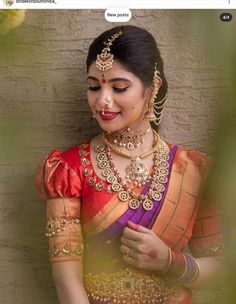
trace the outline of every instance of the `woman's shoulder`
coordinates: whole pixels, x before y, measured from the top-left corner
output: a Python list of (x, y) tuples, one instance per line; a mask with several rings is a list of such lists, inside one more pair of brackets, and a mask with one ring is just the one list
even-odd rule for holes
[(78, 145), (75, 145), (64, 150), (62, 149), (55, 149), (51, 150), (41, 162), (38, 167), (36, 173), (36, 187), (40, 196), (45, 199), (49, 198), (60, 197), (75, 197), (80, 196), (81, 185), (82, 181), (81, 167), (81, 163), (85, 157), (89, 152), (90, 141), (87, 140)]
[(170, 149), (175, 148), (176, 152), (175, 153), (175, 159), (182, 160), (186, 162), (191, 162), (199, 166), (206, 166), (212, 158), (206, 153), (200, 150), (194, 148), (188, 147), (181, 145), (177, 145), (172, 143), (166, 142)]
[(76, 165), (79, 160), (90, 153), (90, 150), (91, 140), (86, 140), (81, 143), (70, 147), (62, 151), (61, 152), (60, 154), (62, 159), (66, 162), (73, 167)]

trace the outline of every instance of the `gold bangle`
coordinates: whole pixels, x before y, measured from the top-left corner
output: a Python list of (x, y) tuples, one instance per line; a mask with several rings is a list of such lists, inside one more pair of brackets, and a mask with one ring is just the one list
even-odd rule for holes
[(168, 254), (169, 252), (168, 259), (168, 263), (166, 267), (162, 272), (161, 270), (161, 274), (163, 274), (167, 273), (170, 268), (172, 264), (172, 251), (170, 247), (168, 247)]

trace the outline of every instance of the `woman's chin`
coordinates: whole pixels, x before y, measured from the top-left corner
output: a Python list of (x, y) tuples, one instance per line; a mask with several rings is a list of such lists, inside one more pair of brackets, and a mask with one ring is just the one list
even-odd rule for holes
[(113, 132), (118, 131), (126, 127), (122, 124), (120, 124), (117, 120), (109, 121), (104, 121), (99, 119), (98, 122), (99, 125), (101, 129), (107, 132)]
[(123, 130), (127, 128), (130, 128), (139, 129), (141, 125), (142, 127), (143, 122), (144, 121), (139, 119), (127, 121), (120, 121), (122, 120), (118, 118), (121, 116), (119, 116), (112, 120), (103, 120), (98, 118), (98, 120), (97, 121), (101, 128), (103, 130), (107, 132), (115, 132)]
[(121, 130), (124, 128), (118, 128), (120, 127), (113, 125), (114, 126), (109, 125), (111, 126), (105, 126), (102, 124), (100, 124), (101, 129), (106, 132), (116, 132)]

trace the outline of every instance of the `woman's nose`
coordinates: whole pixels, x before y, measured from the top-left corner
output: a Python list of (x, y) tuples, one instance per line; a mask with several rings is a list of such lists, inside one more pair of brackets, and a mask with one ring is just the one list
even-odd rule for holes
[(111, 99), (112, 100), (108, 93), (109, 92), (103, 91), (105, 92), (101, 92), (97, 99), (97, 106), (98, 110), (103, 110), (101, 109), (109, 108), (111, 103)]

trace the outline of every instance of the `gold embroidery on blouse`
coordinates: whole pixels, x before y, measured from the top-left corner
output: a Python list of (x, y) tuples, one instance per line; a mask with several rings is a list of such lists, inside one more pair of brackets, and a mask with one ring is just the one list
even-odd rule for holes
[(85, 149), (88, 148), (89, 144), (85, 143), (83, 143), (82, 142), (81, 147)]
[(83, 166), (86, 166), (90, 164), (90, 161), (86, 158), (85, 157), (81, 159), (81, 162)]
[(86, 168), (83, 170), (83, 174), (86, 176), (88, 176), (92, 175), (93, 171), (94, 170)]
[[(82, 165), (85, 167), (83, 171), (84, 176), (89, 178), (87, 180), (89, 186), (94, 188), (94, 190), (99, 192), (103, 191), (107, 191), (109, 193), (113, 193), (113, 192), (110, 186), (106, 187), (105, 182), (97, 178), (95, 173), (93, 169), (91, 168), (87, 168), (87, 166), (91, 164), (91, 161), (86, 156), (90, 155), (89, 154), (89, 152), (85, 150), (86, 147), (87, 149), (89, 145), (87, 144), (81, 144), (79, 148), (79, 155), (82, 156), (81, 161)], [(104, 155), (98, 156), (100, 157), (105, 161), (103, 162), (107, 162), (107, 161), (105, 153)], [(95, 148), (97, 149), (102, 152), (102, 151), (104, 148), (102, 145), (99, 150), (99, 147)]]
[(83, 254), (83, 245), (81, 244), (77, 244), (74, 249), (72, 245), (72, 244), (69, 242), (62, 246), (58, 245), (60, 244), (54, 245), (51, 247), (53, 248), (49, 248), (49, 254), (51, 258), (54, 257), (58, 257), (75, 256), (82, 256)]
[(98, 182), (97, 184), (96, 182), (94, 189), (95, 187), (95, 190), (100, 192), (101, 191), (105, 190), (104, 187), (104, 186), (103, 182)]
[(85, 150), (80, 149), (79, 152), (80, 156), (83, 157), (88, 155), (90, 153)]
[(54, 236), (63, 231), (65, 231), (68, 224), (80, 224), (81, 222), (79, 218), (67, 218), (69, 217), (60, 218), (50, 217), (47, 222), (46, 231), (46, 235), (47, 237), (51, 237)]
[(88, 182), (89, 186), (94, 186), (94, 185), (96, 181), (96, 177), (90, 177), (89, 179), (88, 177)]

